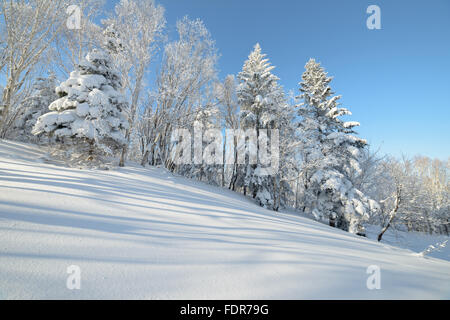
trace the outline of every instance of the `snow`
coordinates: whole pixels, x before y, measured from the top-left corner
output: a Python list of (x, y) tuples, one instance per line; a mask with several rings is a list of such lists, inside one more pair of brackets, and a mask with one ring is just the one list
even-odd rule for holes
[[(109, 99), (108, 95), (103, 92), (102, 91), (97, 89), (94, 89), (89, 93), (88, 98), (89, 104), (93, 106), (99, 105), (102, 106), (108, 106), (109, 104)], [(99, 108), (97, 113), (92, 114), (92, 109), (90, 113), (95, 117), (99, 117), (101, 113)]]
[[(415, 252), (356, 236), (291, 213), (276, 213), (257, 206), (250, 199), (230, 191), (174, 176), (161, 168), (144, 168), (131, 164), (125, 168), (101, 171), (71, 168), (49, 159), (36, 146), (0, 140), (0, 299), (265, 299), (393, 299), (450, 299), (450, 262), (428, 256), (420, 257)], [(70, 290), (66, 288), (67, 268), (72, 265), (81, 267), (81, 290)], [(370, 290), (366, 288), (367, 268), (372, 265), (381, 267), (381, 290)]]
[[(87, 138), (103, 151), (120, 148), (124, 141), (125, 127), (129, 125), (123, 109), (126, 105), (124, 97), (114, 88), (118, 88), (119, 84), (109, 56), (94, 49), (78, 67), (78, 72), (72, 72), (70, 78), (55, 89), (62, 97), (51, 104), (49, 109), (53, 111), (39, 117), (33, 129), (34, 134), (50, 133), (55, 130), (54, 135), (58, 137), (69, 137), (73, 140)], [(55, 120), (55, 111), (60, 115)]]
[(76, 108), (76, 112), (79, 117), (86, 117), (89, 113), (89, 104), (85, 103), (80, 103), (82, 104), (78, 104)]
[(72, 122), (76, 120), (77, 119), (76, 114), (74, 111), (75, 110), (66, 110), (62, 112), (61, 112), (58, 117), (57, 124), (62, 124)]
[[(436, 247), (436, 244), (441, 244), (447, 240), (448, 241), (449, 237), (442, 235), (432, 235), (416, 232), (408, 232), (396, 230), (394, 228), (390, 228), (383, 234), (382, 243), (383, 243), (410, 250), (416, 254), (422, 254), (430, 245)], [(427, 257), (432, 257), (450, 261), (450, 244), (447, 243), (444, 248), (438, 248), (438, 249), (426, 254)], [(370, 226), (366, 228), (367, 236), (371, 239), (376, 239), (381, 229), (379, 226)]]
[(344, 122), (343, 125), (345, 128), (351, 128), (355, 127), (360, 126), (360, 123), (355, 121), (347, 121), (349, 122)]
[(103, 75), (97, 74), (82, 74), (84, 75), (79, 75), (78, 80), (77, 78), (78, 83), (83, 89), (84, 90), (86, 88), (90, 90), (97, 89), (101, 88), (102, 86), (107, 80)]

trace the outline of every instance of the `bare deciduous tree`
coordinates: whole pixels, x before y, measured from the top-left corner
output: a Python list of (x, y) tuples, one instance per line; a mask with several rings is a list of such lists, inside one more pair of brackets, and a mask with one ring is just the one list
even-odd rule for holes
[[(239, 107), (237, 99), (237, 86), (235, 78), (233, 75), (228, 75), (223, 82), (218, 84), (217, 89), (217, 93), (220, 106), (221, 117), (225, 128), (228, 129), (237, 130), (240, 124), (238, 110), (239, 112)], [(234, 190), (234, 183), (236, 179), (237, 163), (237, 154), (238, 136), (233, 135), (233, 164), (231, 170), (231, 174), (229, 188)], [(223, 155), (222, 178), (221, 185), (225, 186), (226, 166), (227, 161), (226, 156), (227, 137), (226, 134), (223, 143)]]
[(156, 81), (157, 91), (155, 95), (152, 115), (151, 136), (148, 141), (152, 142), (147, 147), (142, 163), (149, 163), (154, 164), (161, 163), (168, 166), (167, 162), (171, 153), (171, 133), (174, 128), (188, 128), (193, 124), (197, 110), (211, 103), (210, 95), (206, 94), (212, 90), (212, 83), (216, 77), (217, 51), (209, 33), (201, 20), (190, 20), (186, 17), (177, 23), (179, 39), (166, 45), (162, 64)]
[(122, 0), (115, 6), (115, 15), (103, 21), (106, 26), (112, 26), (116, 31), (121, 43), (122, 49), (113, 55), (122, 74), (123, 85), (127, 90), (130, 97), (130, 109), (128, 110), (129, 128), (126, 133), (126, 138), (128, 142), (122, 152), (119, 165), (124, 166), (127, 155), (130, 139), (135, 126), (136, 116), (139, 102), (144, 84), (144, 78), (148, 70), (151, 61), (159, 42), (162, 38), (166, 22), (164, 16), (164, 9), (161, 5), (156, 5), (154, 0), (144, 0), (140, 1), (132, 0)]
[(90, 51), (102, 43), (102, 32), (101, 27), (97, 25), (94, 21), (100, 14), (106, 0), (70, 0), (70, 5), (76, 5), (80, 10), (80, 28), (75, 29), (63, 28), (56, 39), (56, 44), (51, 53), (55, 61), (58, 65), (66, 74), (67, 77), (70, 72), (76, 68), (76, 67), (86, 55)]
[(1, 49), (2, 51), (0, 63), (0, 68), (5, 68), (5, 86), (2, 93), (2, 105), (0, 108), (0, 137), (4, 138), (14, 121), (14, 109), (21, 100), (20, 93), (35, 68), (39, 63), (42, 56), (54, 41), (57, 36), (65, 25), (64, 24), (66, 17), (65, 11), (66, 1), (62, 0), (20, 0), (14, 1), (0, 0), (0, 11), (2, 20), (0, 33), (3, 35), (5, 43)]

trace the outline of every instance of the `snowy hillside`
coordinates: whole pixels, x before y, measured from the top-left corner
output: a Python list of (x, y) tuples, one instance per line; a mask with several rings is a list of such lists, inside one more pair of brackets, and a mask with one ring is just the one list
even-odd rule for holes
[[(81, 170), (47, 162), (37, 147), (3, 140), (0, 144), (0, 299), (50, 298), (73, 299), (122, 298), (137, 299), (309, 299), (450, 298), (450, 262), (433, 258), (423, 258), (411, 251), (377, 243), (304, 218), (265, 210), (238, 194), (174, 176), (162, 169), (131, 166), (115, 171)], [(71, 264), (81, 268), (81, 290), (70, 290), (66, 287), (67, 269)], [(366, 269), (372, 265), (379, 266), (381, 271), (381, 290), (368, 290)]]

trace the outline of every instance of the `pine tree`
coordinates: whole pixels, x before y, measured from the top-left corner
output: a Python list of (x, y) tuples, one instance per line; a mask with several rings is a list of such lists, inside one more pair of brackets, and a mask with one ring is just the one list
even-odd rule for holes
[(45, 134), (52, 135), (62, 142), (69, 141), (74, 147), (87, 146), (91, 158), (94, 153), (111, 154), (125, 144), (124, 130), (129, 126), (123, 110), (127, 107), (127, 103), (123, 95), (118, 91), (121, 86), (118, 74), (113, 68), (109, 55), (103, 52), (93, 49), (70, 75), (69, 79), (56, 88), (56, 93), (61, 97), (48, 106), (51, 112), (45, 114), (38, 119), (33, 131), (34, 135)]
[(16, 132), (16, 138), (22, 141), (29, 142), (38, 142), (39, 140), (32, 134), (32, 130), (39, 117), (48, 111), (49, 104), (58, 99), (58, 97), (55, 92), (56, 82), (56, 78), (54, 74), (52, 74), (47, 78), (37, 78), (33, 86), (33, 90), (31, 96), (23, 101), (20, 107), (21, 111), (17, 118), (14, 129)]
[(303, 103), (298, 106), (298, 113), (302, 119), (299, 124), (303, 161), (303, 172), (305, 193), (304, 206), (304, 211), (311, 213), (318, 220), (328, 221), (332, 225), (352, 233), (363, 233), (362, 222), (367, 218), (370, 211), (377, 208), (376, 203), (368, 198), (352, 184), (351, 177), (354, 172), (360, 172), (358, 160), (360, 152), (366, 145), (366, 141), (355, 136), (354, 128), (360, 124), (356, 122), (345, 122), (339, 117), (352, 114), (347, 109), (339, 107), (338, 100), (342, 97), (334, 95), (329, 84), (332, 79), (314, 59), (310, 59), (306, 65), (300, 85), (301, 97)]
[[(244, 187), (244, 193), (248, 193), (256, 200), (258, 204), (267, 208), (277, 210), (279, 206), (279, 202), (274, 195), (279, 194), (279, 189), (280, 181), (278, 173), (268, 175), (263, 173), (265, 169), (259, 160), (262, 147), (261, 143), (262, 129), (267, 130), (268, 140), (272, 139), (270, 129), (281, 130), (283, 121), (289, 118), (288, 113), (284, 112), (287, 106), (284, 92), (277, 82), (279, 79), (270, 72), (274, 69), (265, 57), (267, 56), (261, 53), (260, 45), (256, 44), (253, 51), (249, 56), (238, 76), (240, 83), (237, 94), (239, 104), (241, 108), (240, 114), (241, 130), (256, 129), (256, 146), (249, 147), (258, 155), (256, 164), (247, 163), (239, 166), (238, 173), (237, 186)], [(244, 145), (239, 145), (239, 152), (243, 152)]]

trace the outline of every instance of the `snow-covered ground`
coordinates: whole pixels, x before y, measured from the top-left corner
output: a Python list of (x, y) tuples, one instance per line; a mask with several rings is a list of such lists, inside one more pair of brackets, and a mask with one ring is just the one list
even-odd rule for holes
[[(450, 240), (448, 236), (442, 235), (432, 235), (416, 232), (409, 232), (399, 231), (392, 228), (389, 228), (383, 236), (382, 241), (384, 243), (398, 247), (408, 249), (414, 252), (419, 253), (423, 252), (430, 245), (438, 248), (425, 255), (428, 257), (433, 257), (450, 261)], [(367, 236), (371, 239), (376, 239), (381, 229), (379, 226), (369, 226), (366, 228)], [(447, 241), (444, 248), (439, 248), (439, 244), (442, 244)]]
[[(271, 212), (254, 205), (251, 200), (232, 192), (174, 176), (162, 169), (134, 166), (108, 171), (68, 168), (44, 161), (42, 152), (35, 146), (0, 140), (0, 299), (122, 299), (315, 299), (450, 298), (450, 262), (432, 257), (420, 257), (414, 252), (352, 235), (293, 214)], [(81, 290), (70, 290), (66, 287), (67, 267), (77, 265), (81, 270)], [(366, 285), (367, 268), (372, 265), (380, 266), (381, 289), (369, 290)]]

